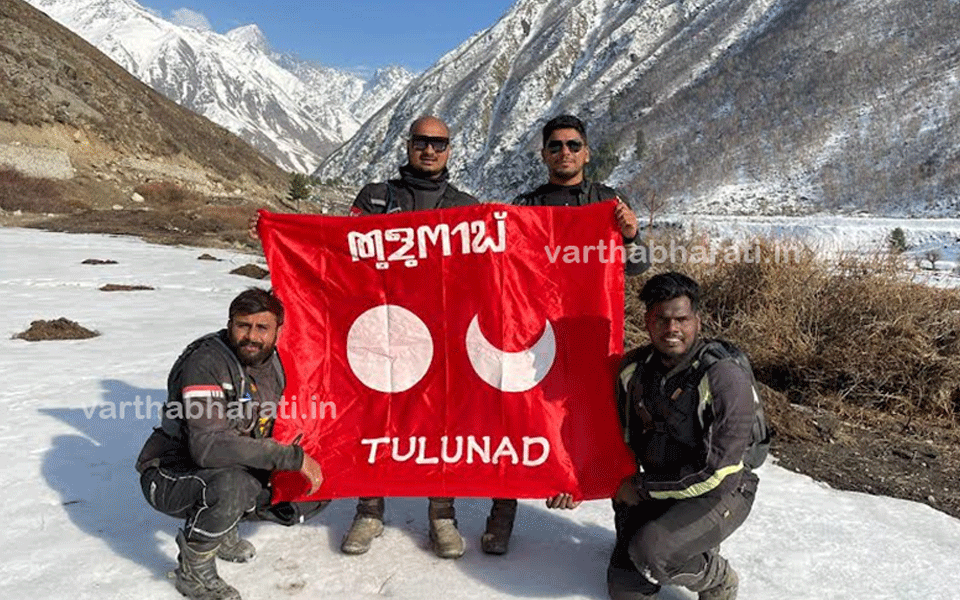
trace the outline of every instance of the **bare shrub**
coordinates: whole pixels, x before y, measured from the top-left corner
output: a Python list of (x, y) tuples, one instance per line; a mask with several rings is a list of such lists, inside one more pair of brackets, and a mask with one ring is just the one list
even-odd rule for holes
[(930, 270), (936, 270), (936, 264), (942, 257), (942, 252), (938, 249), (931, 249), (924, 252), (924, 259), (930, 263)]
[(649, 188), (641, 197), (640, 203), (647, 217), (647, 230), (652, 231), (656, 217), (666, 209), (668, 205), (668, 201), (665, 197), (658, 196), (657, 191)]
[[(822, 406), (825, 402), (855, 417), (861, 411), (880, 410), (913, 418), (925, 416), (956, 420), (960, 414), (960, 293), (912, 283), (890, 254), (825, 261), (809, 248), (767, 240), (753, 240), (739, 245), (740, 255), (757, 248), (750, 261), (672, 262), (655, 265), (648, 274), (672, 270), (683, 271), (701, 283), (704, 335), (725, 337), (741, 346), (750, 355), (758, 380), (785, 394), (794, 403)], [(643, 341), (643, 308), (637, 297), (646, 277), (628, 282), (626, 337), (632, 345)], [(703, 239), (690, 238), (674, 241), (687, 246), (710, 243)], [(739, 246), (726, 243), (717, 248)]]
[(173, 182), (165, 181), (159, 181), (142, 184), (136, 187), (135, 191), (143, 197), (148, 203), (160, 206), (181, 205), (189, 203), (196, 204), (203, 202), (203, 197), (199, 194), (193, 191), (181, 187)]
[(0, 166), (0, 209), (7, 211), (21, 211), (31, 213), (58, 213), (71, 210), (76, 207), (63, 200), (58, 186), (54, 181), (47, 179), (35, 178), (24, 175), (13, 169)]

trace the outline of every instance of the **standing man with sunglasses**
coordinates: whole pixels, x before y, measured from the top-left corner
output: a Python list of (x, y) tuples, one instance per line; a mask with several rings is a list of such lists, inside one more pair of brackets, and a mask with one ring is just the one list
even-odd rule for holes
[(512, 204), (524, 206), (580, 206), (613, 199), (619, 200), (615, 213), (626, 250), (625, 271), (627, 275), (635, 275), (645, 271), (649, 264), (634, 257), (639, 229), (637, 217), (618, 191), (601, 183), (586, 180), (584, 174), (585, 165), (590, 162), (590, 151), (584, 124), (579, 118), (571, 115), (560, 115), (548, 121), (542, 129), (543, 147), (540, 155), (548, 169), (549, 177), (548, 183), (516, 198)]
[(369, 183), (361, 189), (350, 210), (350, 215), (383, 214), (401, 211), (424, 210), (478, 204), (477, 198), (459, 190), (448, 181), (447, 163), (450, 151), (449, 131), (445, 123), (434, 116), (422, 116), (411, 125), (406, 146), (408, 163), (399, 168), (400, 178), (378, 183)]
[[(448, 181), (447, 163), (450, 151), (449, 132), (445, 123), (434, 116), (423, 116), (414, 121), (409, 130), (409, 137), (406, 144), (408, 163), (399, 168), (400, 178), (378, 183), (368, 184), (361, 189), (350, 210), (350, 215), (386, 214), (403, 211), (415, 211), (478, 204), (477, 198), (459, 190)], [(465, 552), (465, 543), (457, 528), (453, 498), (431, 497), (429, 501), (428, 515), (431, 539), (434, 551), (440, 558), (459, 558)], [(342, 552), (353, 555), (367, 553), (373, 540), (383, 534), (384, 497), (359, 498), (355, 519), (341, 545)]]
[[(514, 199), (513, 204), (523, 206), (581, 206), (614, 199), (619, 201), (615, 209), (615, 214), (625, 246), (625, 271), (627, 275), (636, 275), (646, 270), (650, 263), (635, 257), (639, 230), (637, 216), (616, 190), (601, 183), (587, 181), (584, 176), (584, 168), (591, 158), (584, 123), (573, 115), (560, 115), (549, 120), (542, 129), (543, 147), (540, 154), (549, 171), (549, 182)], [(513, 499), (495, 499), (480, 544), (485, 553), (499, 555), (507, 553), (517, 509), (517, 501)], [(550, 501), (558, 504), (569, 499), (567, 494), (561, 494)]]

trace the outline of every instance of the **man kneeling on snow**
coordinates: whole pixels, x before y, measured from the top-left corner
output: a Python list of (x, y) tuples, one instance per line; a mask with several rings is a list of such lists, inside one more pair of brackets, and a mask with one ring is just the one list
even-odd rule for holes
[[(735, 600), (738, 589), (738, 575), (719, 551), (719, 545), (745, 521), (754, 501), (759, 479), (752, 471), (766, 458), (769, 437), (747, 357), (732, 344), (700, 336), (699, 285), (681, 272), (657, 274), (646, 283), (639, 296), (646, 306), (645, 322), (651, 343), (628, 353), (622, 362), (617, 384), (619, 412), (624, 438), (637, 458), (637, 473), (623, 481), (613, 501), (617, 539), (606, 573), (611, 600), (654, 600), (662, 584), (682, 586), (698, 593), (698, 600)], [(573, 508), (578, 504), (566, 493), (547, 501), (550, 508)]]
[(297, 445), (282, 445), (270, 437), (286, 378), (275, 346), (283, 323), (284, 309), (279, 299), (267, 290), (252, 287), (238, 295), (230, 304), (227, 328), (200, 338), (190, 344), (176, 361), (168, 377), (168, 393), (161, 424), (148, 439), (136, 462), (144, 495), (152, 507), (168, 515), (186, 520), (176, 539), (179, 552), (175, 586), (180, 593), (194, 600), (240, 600), (240, 594), (217, 575), (215, 558), (242, 563), (254, 558), (255, 547), (239, 536), (237, 524), (243, 518), (260, 518), (293, 525), (323, 508), (326, 503), (270, 504), (269, 475), (278, 470), (298, 471), (309, 481), (312, 495), (324, 481), (319, 464)]

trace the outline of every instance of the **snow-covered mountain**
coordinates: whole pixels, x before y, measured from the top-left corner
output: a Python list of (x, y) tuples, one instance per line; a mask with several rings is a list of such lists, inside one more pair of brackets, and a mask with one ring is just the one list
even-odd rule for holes
[(437, 62), (318, 167), (318, 177), (358, 183), (392, 176), (403, 159), (402, 137), (413, 117), (433, 113), (451, 124), (453, 143), (450, 167), (456, 182), (488, 199), (507, 199), (546, 180), (539, 158), (540, 128), (548, 118), (567, 111), (587, 120), (597, 177), (620, 186), (635, 200), (654, 193), (672, 210), (759, 213), (802, 213), (822, 209), (868, 210), (889, 214), (956, 214), (960, 190), (960, 61), (955, 38), (960, 19), (956, 0), (879, 0), (868, 3), (820, 0), (519, 0), (494, 26), (473, 36)]
[(266, 38), (256, 25), (245, 25), (224, 34), (172, 24), (132, 0), (27, 0), (33, 5), (88, 41), (141, 80), (173, 100), (232, 131), (288, 170), (310, 172), (320, 160), (356, 132), (360, 125), (413, 78), (413, 74), (400, 67), (383, 68), (367, 80), (355, 74), (324, 67), (272, 52)]

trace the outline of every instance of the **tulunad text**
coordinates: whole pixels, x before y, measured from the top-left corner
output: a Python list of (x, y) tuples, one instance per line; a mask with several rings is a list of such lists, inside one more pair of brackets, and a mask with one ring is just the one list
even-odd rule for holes
[[(369, 446), (368, 464), (375, 464), (378, 459), (391, 459), (395, 462), (404, 462), (412, 460), (416, 464), (426, 465), (444, 463), (449, 464), (465, 462), (466, 463), (498, 464), (503, 460), (515, 465), (520, 464), (527, 467), (536, 467), (546, 462), (550, 453), (550, 443), (545, 437), (525, 437), (515, 441), (505, 435), (494, 445), (491, 436), (471, 436), (443, 436), (438, 440), (429, 441), (425, 436), (409, 436), (408, 438), (388, 437), (361, 439), (360, 444)], [(382, 444), (385, 452), (377, 454)]]

